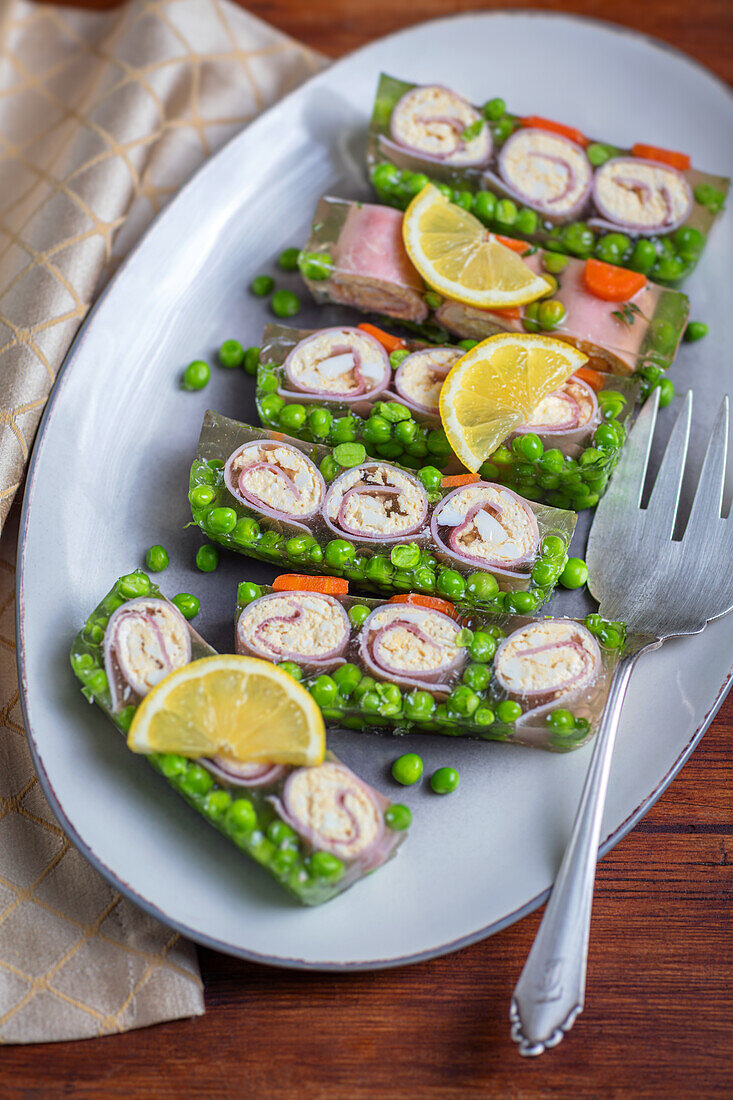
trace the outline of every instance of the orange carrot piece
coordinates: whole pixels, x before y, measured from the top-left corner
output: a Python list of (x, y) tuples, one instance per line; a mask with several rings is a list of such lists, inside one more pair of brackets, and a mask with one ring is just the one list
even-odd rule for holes
[(274, 591), (297, 591), (301, 590), (318, 592), (330, 595), (347, 595), (349, 588), (348, 581), (342, 578), (326, 576), (315, 576), (295, 574), (280, 574), (273, 582), (272, 587)]
[(283, 441), (286, 437), (284, 433), (277, 431), (272, 430), (267, 433), (269, 438), (274, 441)]
[(466, 473), (459, 475), (451, 475), (443, 477), (441, 483), (441, 487), (445, 488), (456, 487), (474, 483), (480, 480), (480, 476), (475, 473)]
[(584, 269), (584, 280), (586, 288), (597, 297), (607, 301), (618, 302), (627, 301), (646, 286), (647, 280), (643, 274), (626, 269), (592, 258), (586, 261)]
[(576, 377), (587, 383), (595, 392), (599, 392), (603, 387), (606, 376), (602, 373), (592, 368), (586, 367), (581, 367), (574, 373), (573, 377)]
[(518, 307), (510, 307), (512, 308), (500, 309), (494, 309), (487, 311), (501, 318), (508, 320), (519, 320), (521, 316), (520, 311)]
[(458, 617), (456, 609), (450, 602), (436, 597), (427, 596), (415, 593), (394, 595), (388, 602), (397, 603), (404, 603), (439, 611), (455, 619)]
[(399, 338), (382, 330), (375, 326), (368, 323), (361, 323), (356, 327), (374, 337), (389, 353), (397, 350), (406, 348), (406, 342)]
[(555, 121), (538, 116), (526, 116), (520, 120), (523, 127), (528, 128), (536, 128), (545, 130), (563, 136), (585, 148), (589, 143), (589, 141), (582, 132), (575, 128)]
[(504, 246), (520, 254), (524, 253), (531, 247), (528, 242), (507, 237), (500, 235), (495, 235), (495, 239)]
[(634, 156), (666, 164), (681, 171), (689, 169), (691, 165), (691, 159), (689, 155), (684, 153), (668, 150), (643, 143), (635, 143), (631, 151)]

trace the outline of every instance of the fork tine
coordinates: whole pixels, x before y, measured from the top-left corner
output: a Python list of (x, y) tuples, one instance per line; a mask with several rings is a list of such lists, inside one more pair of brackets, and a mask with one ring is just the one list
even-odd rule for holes
[(658, 411), (659, 391), (655, 390), (644, 405), (630, 433), (607, 492), (599, 505), (598, 514), (603, 510), (611, 510), (620, 505), (630, 508), (638, 508), (641, 500)]
[(684, 403), (670, 435), (648, 504), (646, 518), (649, 523), (658, 533), (659, 538), (670, 538), (673, 533), (687, 454), (690, 432), (693, 396), (692, 391), (688, 390)]
[(722, 505), (725, 480), (729, 430), (729, 399), (726, 394), (721, 404), (705, 455), (701, 473), (687, 525), (686, 531), (691, 531), (699, 525), (701, 530), (706, 529), (710, 522), (721, 518)]

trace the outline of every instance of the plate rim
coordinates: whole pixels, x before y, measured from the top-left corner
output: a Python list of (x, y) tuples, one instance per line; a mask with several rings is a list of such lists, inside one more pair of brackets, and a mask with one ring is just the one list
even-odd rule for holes
[[(278, 968), (324, 972), (355, 972), (387, 969), (414, 964), (457, 951), (492, 935), (537, 909), (549, 899), (552, 886), (529, 899), (526, 903), (480, 929), (418, 953), (365, 961), (310, 961), (296, 957), (272, 956), (230, 944), (189, 927), (137, 893), (134, 888), (103, 862), (70, 823), (45, 768), (28, 713), (28, 686), (24, 658), (24, 601), (26, 540), (40, 454), (53, 410), (98, 309), (158, 223), (157, 217), (133, 246), (93, 304), (75, 336), (58, 371), (37, 430), (28, 466), (20, 518), (16, 564), (16, 591), (15, 622), (19, 699), (29, 751), (42, 789), (60, 825), (88, 862), (126, 897), (151, 916), (197, 944), (237, 958)], [(232, 137), (188, 179), (162, 211), (175, 203), (209, 171), (223, 152), (274, 113), (286, 108), (289, 100), (329, 72), (376, 45), (405, 36), (422, 27), (477, 19), (486, 20), (509, 17), (520, 19), (544, 18), (595, 26), (599, 30), (636, 41), (642, 40), (653, 49), (668, 53), (704, 75), (733, 100), (733, 90), (722, 78), (678, 47), (643, 32), (591, 16), (538, 9), (499, 9), (469, 12), (423, 20), (369, 42), (338, 59), (303, 82)], [(629, 833), (667, 789), (691, 755), (712, 722), (733, 684), (733, 664), (707, 712), (673, 763), (654, 788), (599, 846), (599, 860)]]

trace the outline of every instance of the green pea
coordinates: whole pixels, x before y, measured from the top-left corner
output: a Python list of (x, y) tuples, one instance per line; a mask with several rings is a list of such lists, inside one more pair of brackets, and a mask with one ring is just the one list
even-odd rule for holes
[(421, 557), (420, 548), (414, 543), (394, 546), (390, 553), (390, 559), (393, 565), (399, 569), (411, 569), (418, 565)]
[(251, 801), (243, 798), (237, 798), (230, 806), (225, 816), (225, 826), (232, 832), (236, 834), (244, 834), (249, 833), (257, 826), (257, 814)]
[(479, 726), (491, 726), (495, 720), (494, 712), (489, 707), (479, 707), (473, 715), (473, 724)]
[(485, 631), (475, 631), (473, 639), (469, 647), (469, 653), (473, 661), (485, 664), (491, 661), (496, 650), (496, 640), (491, 634)]
[[(260, 361), (260, 348), (257, 346), (252, 346), (245, 349), (242, 363), (243, 369), (249, 375), (253, 376), (257, 374)], [(277, 385), (277, 380), (273, 375), (272, 381)]]
[(705, 241), (704, 236), (700, 230), (691, 226), (681, 226), (673, 235), (673, 241), (677, 248), (687, 255), (695, 258), (703, 248)]
[(423, 762), (419, 755), (415, 753), (408, 753), (401, 756), (393, 763), (391, 771), (394, 780), (404, 786), (409, 786), (414, 784), (421, 778), (423, 771)]
[(656, 251), (653, 242), (643, 239), (635, 244), (633, 251), (627, 265), (632, 269), (643, 274), (650, 274), (656, 260)]
[(492, 453), (491, 458), (492, 462), (497, 465), (512, 465), (514, 461), (514, 457), (511, 451), (506, 446), (502, 445)]
[(393, 572), (393, 568), (390, 559), (382, 555), (374, 555), (368, 561), (366, 571), (366, 579), (374, 584), (385, 586), (389, 584)]
[(145, 560), (147, 568), (152, 572), (160, 572), (166, 569), (170, 562), (169, 554), (162, 545), (157, 544), (150, 547), (146, 554)]
[(357, 419), (351, 415), (346, 416), (335, 419), (332, 427), (331, 436), (334, 443), (339, 444), (350, 442), (356, 438), (356, 431), (358, 424)]
[(269, 556), (279, 556), (281, 552), (284, 537), (275, 531), (270, 530), (264, 532), (261, 537), (258, 548), (260, 552)]
[(220, 347), (218, 354), (220, 365), (228, 369), (239, 367), (243, 364), (245, 356), (245, 350), (240, 342), (234, 339), (228, 339)]
[(442, 472), (434, 466), (430, 465), (426, 465), (420, 469), (417, 476), (428, 491), (435, 491), (441, 488), (443, 476)]
[(259, 526), (256, 521), (250, 518), (241, 518), (236, 524), (231, 534), (231, 539), (236, 543), (240, 545), (251, 545), (258, 540), (260, 533)]
[(292, 404), (286, 404), (280, 411), (278, 418), (279, 426), (284, 430), (292, 434), (297, 433), (305, 423), (307, 414), (305, 407), (297, 403)]
[(404, 709), (405, 717), (409, 720), (415, 722), (427, 721), (431, 716), (435, 708), (435, 701), (428, 691), (420, 690), (413, 690), (405, 696), (404, 705)]
[(344, 866), (341, 860), (337, 857), (328, 852), (318, 851), (311, 856), (308, 862), (310, 872), (314, 877), (333, 882), (341, 878), (344, 872)]
[(561, 301), (557, 299), (548, 299), (541, 302), (538, 307), (537, 318), (540, 325), (543, 331), (551, 331), (555, 329), (562, 323), (566, 316), (566, 312), (565, 307)]
[(219, 821), (224, 815), (232, 803), (232, 797), (228, 791), (218, 789), (211, 791), (206, 797), (203, 804), (203, 810), (207, 817), (215, 821)]
[(657, 281), (671, 282), (679, 279), (685, 274), (685, 266), (679, 258), (673, 257), (663, 256), (658, 258), (652, 271), (652, 275)]
[(242, 582), (238, 585), (237, 596), (237, 602), (245, 606), (257, 599), (263, 594), (260, 586), (253, 582)]
[(590, 163), (595, 167), (599, 167), (607, 161), (618, 154), (619, 150), (612, 146), (600, 143), (591, 143), (586, 149), (586, 154)]
[(516, 220), (518, 212), (517, 206), (512, 200), (506, 199), (502, 199), (497, 203), (495, 215), (495, 220), (500, 226), (512, 227)]
[(569, 258), (563, 254), (550, 252), (542, 252), (542, 265), (544, 270), (552, 275), (556, 275), (563, 271), (569, 262)]
[(537, 597), (533, 592), (527, 591), (518, 591), (505, 594), (505, 606), (508, 611), (515, 614), (530, 614), (535, 610), (537, 603)]
[(194, 763), (189, 765), (181, 781), (181, 787), (183, 791), (191, 796), (197, 797), (206, 795), (214, 785), (214, 780), (208, 771), (204, 768)]
[(409, 808), (402, 804), (393, 804), (386, 809), (384, 816), (385, 823), (387, 827), (394, 831), (403, 831), (409, 828), (412, 822), (412, 814)]
[(295, 316), (299, 311), (301, 307), (301, 303), (298, 295), (289, 290), (279, 289), (274, 292), (270, 301), (270, 307), (275, 316), (282, 318), (289, 318)]
[(158, 764), (163, 775), (167, 778), (172, 779), (182, 775), (186, 772), (189, 762), (185, 757), (175, 754), (164, 754), (157, 757)]
[(368, 442), (377, 444), (384, 443), (390, 440), (392, 431), (392, 425), (384, 418), (373, 412), (365, 422), (363, 431), (364, 437)]
[(500, 702), (496, 708), (496, 714), (499, 721), (508, 724), (515, 722), (522, 715), (522, 709), (519, 703), (513, 700), (506, 699)]
[(536, 211), (526, 207), (521, 209), (514, 223), (514, 228), (516, 232), (530, 236), (534, 234), (537, 230), (539, 222), (539, 217)]
[(434, 570), (427, 566), (419, 566), (413, 573), (414, 585), (418, 592), (434, 592), (436, 583), (436, 574)]
[(683, 339), (687, 342), (695, 342), (703, 338), (707, 335), (709, 330), (708, 325), (702, 322), (694, 321), (690, 321), (686, 327)]
[(183, 373), (182, 386), (185, 390), (192, 391), (202, 390), (209, 382), (211, 373), (209, 364), (202, 360), (196, 360), (188, 364)]
[(313, 252), (309, 253), (300, 253), (298, 261), (298, 266), (304, 278), (311, 281), (322, 281), (330, 278), (333, 268), (333, 261), (330, 255), (326, 252)]
[(395, 425), (395, 438), (403, 447), (407, 447), (417, 439), (420, 433), (420, 427), (413, 419), (401, 421)]
[(451, 197), (452, 202), (465, 210), (470, 211), (472, 206), (473, 196), (471, 192), (463, 190), (453, 190)]
[(593, 232), (584, 222), (575, 222), (564, 228), (562, 232), (562, 242), (567, 251), (582, 258), (589, 256), (593, 248), (595, 237)]
[(351, 623), (357, 628), (361, 626), (370, 613), (370, 609), (368, 606), (361, 604), (355, 604), (349, 609), (348, 614)]
[(194, 508), (201, 508), (206, 506), (215, 500), (216, 495), (215, 491), (210, 487), (205, 485), (198, 485), (189, 492), (189, 501)]
[(453, 792), (459, 786), (460, 778), (458, 771), (452, 767), (441, 767), (434, 772), (430, 779), (430, 785), (433, 791), (438, 794), (445, 794)]
[(512, 447), (515, 452), (523, 457), (529, 462), (535, 462), (541, 458), (544, 450), (542, 442), (539, 436), (534, 433), (526, 433), (518, 436), (513, 440)]
[(618, 445), (618, 438), (616, 430), (612, 424), (600, 424), (596, 430), (593, 437), (594, 444), (598, 447), (616, 448)]
[(285, 542), (285, 552), (288, 557), (297, 558), (307, 554), (315, 543), (315, 541), (311, 535), (293, 536)]
[(372, 173), (372, 181), (376, 189), (388, 191), (398, 188), (402, 180), (402, 174), (397, 168), (388, 163), (381, 163), (375, 167)]
[(324, 559), (327, 566), (336, 569), (341, 568), (354, 558), (356, 553), (354, 545), (345, 539), (334, 539), (329, 541), (324, 550)]
[(619, 264), (627, 251), (631, 245), (631, 241), (626, 235), (619, 233), (609, 233), (603, 235), (596, 243), (594, 250), (595, 254), (600, 260), (613, 264)]
[(658, 385), (659, 393), (659, 407), (663, 408), (669, 405), (675, 397), (675, 390), (674, 385), (669, 378), (663, 378)]
[(212, 572), (217, 568), (219, 560), (219, 553), (217, 548), (213, 545), (205, 544), (198, 549), (195, 560), (197, 568), (203, 572)]
[(368, 557), (362, 553), (357, 553), (353, 559), (343, 567), (343, 573), (347, 578), (358, 581), (362, 581), (365, 578), (368, 561)]
[(410, 355), (410, 352), (404, 348), (399, 348), (391, 352), (389, 356), (390, 365), (396, 370), (402, 361)]
[(314, 408), (309, 413), (307, 418), (308, 422), (308, 426), (313, 436), (320, 438), (327, 438), (333, 419), (333, 415), (327, 409), (319, 408)]
[(574, 729), (575, 721), (573, 714), (569, 711), (562, 708), (558, 708), (546, 715), (545, 722), (551, 728), (558, 731)]
[(227, 534), (234, 530), (237, 522), (237, 515), (234, 509), (229, 507), (218, 507), (209, 511), (206, 517), (206, 527), (212, 534), (219, 535)]
[(547, 535), (543, 540), (541, 546), (542, 556), (553, 559), (557, 559), (563, 557), (565, 553), (565, 543), (558, 535)]
[(450, 600), (455, 601), (461, 600), (465, 594), (466, 584), (463, 577), (456, 570), (446, 569), (441, 569), (438, 574), (436, 580), (436, 590), (439, 595)]
[(480, 191), (474, 197), (472, 208), (472, 212), (485, 224), (489, 224), (494, 218), (496, 210), (497, 200), (495, 195), (488, 191)]
[[(449, 709), (463, 716), (471, 716), (480, 704), (480, 699), (474, 690), (465, 683), (454, 688), (448, 696), (447, 703)], [(483, 670), (484, 666), (477, 666)]]
[(359, 669), (356, 665), (349, 663), (340, 666), (334, 670), (332, 677), (337, 686), (339, 692), (342, 696), (349, 697), (353, 692), (362, 677)]
[(499, 97), (495, 97), (484, 104), (482, 108), (482, 112), (485, 118), (490, 121), (497, 121), (505, 114), (506, 108), (505, 101)]
[(452, 449), (445, 433), (442, 429), (434, 429), (429, 431), (426, 442), (428, 450), (431, 454), (446, 458), (452, 454)]
[(298, 261), (300, 253), (299, 249), (295, 247), (291, 247), (284, 250), (278, 257), (278, 265), (282, 270), (290, 272), (294, 271), (298, 269)]
[(95, 695), (103, 695), (108, 689), (108, 680), (105, 672), (101, 668), (85, 679), (86, 687)]
[(322, 460), (319, 466), (319, 470), (326, 481), (329, 482), (340, 472), (340, 467), (332, 455), (326, 455)]
[(331, 676), (324, 674), (318, 676), (309, 689), (312, 696), (316, 702), (320, 707), (328, 707), (334, 700), (337, 693), (337, 685)]
[(262, 398), (260, 402), (260, 412), (264, 419), (272, 422), (276, 422), (280, 412), (285, 405), (284, 399), (279, 395), (275, 393), (271, 393)]
[(533, 582), (540, 587), (545, 587), (551, 585), (555, 580), (557, 574), (554, 566), (548, 562), (540, 560), (532, 567), (531, 575)]
[(361, 709), (370, 714), (377, 714), (381, 709), (382, 705), (382, 701), (379, 695), (375, 690), (371, 692), (367, 692), (359, 697), (359, 704)]
[(419, 193), (426, 186), (430, 183), (428, 176), (422, 173), (410, 173), (406, 182), (403, 178), (403, 184), (409, 196), (413, 197)]
[(493, 130), (493, 137), (496, 144), (501, 145), (512, 133), (515, 127), (513, 122), (509, 117), (504, 117), (495, 123)]
[(399, 402), (395, 401), (390, 401), (386, 402), (380, 402), (374, 407), (378, 409), (379, 414), (389, 421), (394, 423), (412, 418), (412, 413), (408, 408)]
[(201, 605), (197, 597), (188, 593), (179, 593), (173, 597), (171, 602), (175, 605), (184, 617), (188, 620), (192, 619), (199, 614)]
[(255, 277), (250, 284), (250, 290), (253, 295), (260, 297), (267, 297), (273, 290), (275, 286), (275, 280), (271, 276), (262, 274)]
[(570, 557), (568, 560), (559, 578), (560, 584), (567, 589), (576, 589), (581, 587), (586, 583), (588, 576), (588, 569), (586, 563), (580, 558)]
[(117, 583), (116, 588), (120, 595), (128, 599), (143, 597), (149, 594), (151, 586), (150, 579), (143, 573), (139, 571), (126, 575), (120, 578)]
[(491, 680), (491, 671), (485, 664), (475, 663), (467, 666), (463, 673), (462, 679), (464, 684), (476, 692), (484, 691), (488, 687)]
[(694, 196), (697, 202), (707, 207), (711, 213), (717, 213), (723, 206), (725, 199), (725, 195), (711, 184), (707, 183), (703, 183), (695, 187), (694, 192)]
[(483, 602), (488, 602), (494, 599), (499, 590), (499, 585), (495, 578), (489, 573), (472, 573), (467, 579), (467, 590), (468, 594), (472, 599)]

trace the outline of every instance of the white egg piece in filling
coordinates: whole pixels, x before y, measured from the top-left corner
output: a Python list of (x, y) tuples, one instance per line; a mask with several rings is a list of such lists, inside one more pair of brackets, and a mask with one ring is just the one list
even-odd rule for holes
[(593, 678), (600, 664), (600, 652), (595, 637), (582, 625), (569, 620), (547, 620), (528, 624), (511, 634), (497, 651), (494, 667), (494, 671), (502, 686), (510, 693), (517, 696), (559, 693), (582, 688)]
[(488, 125), (482, 125), (478, 133), (466, 140), (463, 135), (467, 129), (482, 121), (481, 113), (461, 96), (447, 88), (437, 85), (415, 87), (403, 97), (394, 108), (390, 122), (392, 138), (400, 144), (450, 165), (458, 166), (481, 163), (488, 159), (491, 149), (491, 134)]
[(382, 814), (367, 790), (348, 769), (336, 763), (327, 761), (319, 766), (299, 769), (290, 776), (287, 783), (287, 809), (290, 816), (312, 834), (314, 846), (319, 848), (319, 837), (326, 848), (341, 859), (352, 861), (372, 846), (382, 832)]
[[(536, 552), (538, 537), (536, 521), (526, 505), (512, 493), (496, 485), (479, 484), (470, 486), (455, 494), (438, 515), (437, 522), (445, 537), (446, 527), (464, 527), (455, 536), (451, 546), (455, 552), (477, 559), (508, 564)], [(480, 506), (469, 522), (465, 522), (468, 515), (476, 506)], [(488, 506), (490, 510), (485, 510), (481, 506)]]
[(127, 602), (111, 616), (107, 629), (105, 644), (122, 677), (137, 695), (144, 696), (172, 671), (185, 665), (190, 659), (190, 634), (185, 620), (178, 610), (160, 598)]
[(672, 227), (684, 220), (690, 209), (692, 201), (690, 186), (682, 173), (671, 167), (638, 158), (613, 158), (597, 169), (594, 180), (594, 192), (596, 203), (603, 215), (620, 225), (649, 231)]
[(288, 358), (287, 367), (289, 378), (296, 387), (305, 392), (328, 393), (348, 397), (372, 389), (386, 379), (386, 358), (383, 350), (376, 340), (354, 328), (346, 328), (339, 330), (330, 329), (315, 334), (300, 342), (293, 350)]
[(525, 423), (525, 426), (552, 429), (567, 423), (569, 415), (574, 415), (575, 411), (565, 398), (570, 397), (577, 407), (577, 421), (574, 427), (582, 427), (589, 423), (594, 413), (594, 404), (592, 398), (585, 385), (575, 382), (571, 379), (558, 391), (551, 393), (541, 400)]
[(242, 495), (242, 489), (274, 510), (296, 516), (310, 514), (320, 506), (323, 493), (322, 484), (312, 463), (296, 448), (284, 444), (246, 444), (234, 458), (230, 468), (231, 487), (238, 497), (249, 503)]
[(529, 203), (552, 215), (560, 217), (570, 214), (582, 201), (591, 183), (592, 170), (584, 150), (571, 140), (540, 129), (527, 128), (518, 131), (506, 142), (500, 157), (501, 177)]
[(426, 349), (413, 353), (407, 357), (399, 367), (396, 378), (397, 391), (407, 400), (429, 411), (437, 413), (439, 409), (439, 397), (447, 372), (460, 357), (465, 353), (463, 349), (447, 347), (443, 348)]
[[(342, 476), (334, 483), (327, 504), (327, 514), (330, 521), (347, 531), (356, 532), (373, 537), (388, 537), (414, 530), (424, 518), (426, 507), (426, 498), (423, 488), (403, 472), (392, 466), (374, 464), (355, 468)], [(383, 488), (398, 489), (399, 493), (382, 493)], [(359, 491), (348, 494), (357, 486)]]
[(237, 649), (252, 651), (274, 661), (299, 658), (315, 660), (322, 659), (342, 647), (349, 634), (348, 616), (337, 600), (315, 593), (297, 592), (271, 596), (255, 601), (242, 611), (237, 626)]
[[(369, 622), (369, 641), (373, 646), (373, 656), (378, 663), (401, 673), (428, 673), (439, 670), (455, 660), (459, 654), (456, 639), (460, 628), (445, 615), (425, 609), (411, 608), (407, 605), (384, 606), (371, 616)], [(379, 630), (384, 632), (377, 638)]]

